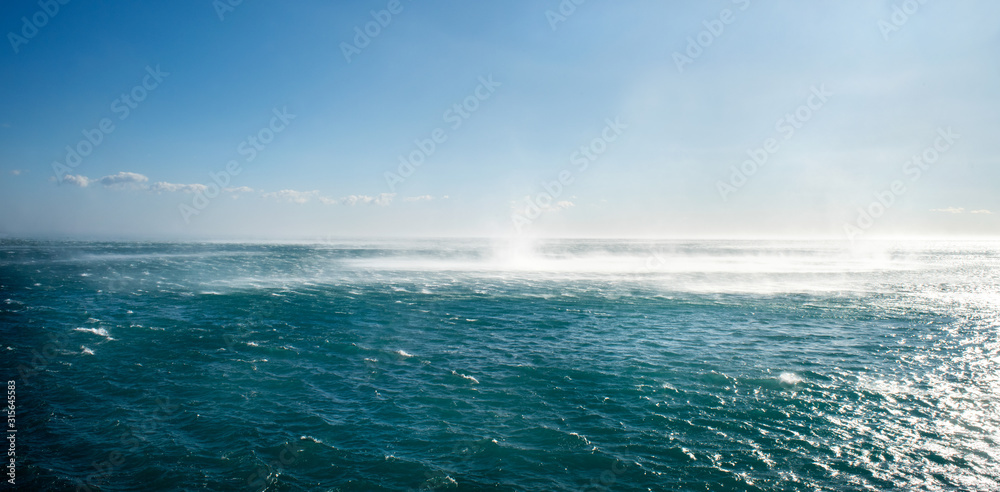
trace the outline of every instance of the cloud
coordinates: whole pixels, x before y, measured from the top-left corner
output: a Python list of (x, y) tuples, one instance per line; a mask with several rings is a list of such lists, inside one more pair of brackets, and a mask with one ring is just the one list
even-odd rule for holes
[(358, 204), (373, 204), (379, 206), (389, 206), (396, 195), (395, 193), (382, 193), (376, 196), (360, 195), (352, 195), (340, 199), (341, 203), (348, 206), (354, 206)]
[(113, 186), (134, 186), (148, 181), (147, 177), (141, 174), (129, 172), (119, 172), (119, 173), (102, 177), (98, 181), (103, 185), (108, 187)]
[(21, 175), (24, 171), (19, 169), (12, 169), (14, 170), (10, 170), (10, 174), (17, 176)]
[(255, 191), (254, 189), (246, 186), (240, 186), (242, 187), (237, 187), (223, 188), (223, 191), (229, 193), (251, 193)]
[[(195, 183), (193, 184), (181, 184), (165, 182), (156, 182), (147, 189), (152, 192), (171, 192), (194, 193), (203, 193), (208, 189), (207, 185)], [(249, 187), (244, 186), (232, 188), (222, 188), (223, 192), (236, 194), (241, 193), (253, 193), (255, 190)]]
[(79, 175), (72, 175), (68, 174), (63, 177), (63, 181), (81, 187), (86, 187), (90, 184), (91, 180), (85, 176)]
[(434, 197), (430, 195), (422, 195), (424, 196), (407, 197), (403, 198), (404, 201), (409, 202), (430, 201), (434, 199)]
[(180, 184), (164, 182), (156, 182), (147, 189), (152, 192), (172, 192), (195, 193), (199, 193), (204, 192), (207, 188), (207, 186), (202, 184)]
[(396, 194), (394, 193), (381, 193), (373, 199), (373, 203), (378, 206), (387, 206), (391, 204)]
[[(938, 212), (945, 213), (958, 214), (965, 213), (965, 209), (962, 207), (946, 207), (948, 208), (934, 209), (929, 210), (932, 212)], [(991, 210), (983, 209), (969, 211), (968, 213), (973, 214), (992, 214)]]
[(559, 201), (552, 207), (550, 207), (554, 210), (558, 210), (567, 209), (576, 205), (572, 202), (568, 201)]
[(287, 189), (276, 192), (264, 193), (263, 198), (272, 198), (297, 203), (306, 203), (311, 199), (318, 196), (319, 192), (317, 191), (300, 191)]
[(340, 202), (344, 204), (344, 205), (353, 206), (362, 201), (366, 200), (370, 201), (372, 197), (355, 195), (350, 196), (346, 197), (340, 199)]
[[(95, 182), (99, 182), (106, 187), (119, 189), (126, 188), (144, 189), (152, 193), (174, 192), (187, 193), (204, 193), (208, 190), (208, 186), (196, 183), (190, 184), (169, 183), (161, 181), (146, 185), (148, 178), (141, 174), (130, 172), (120, 172), (116, 174), (105, 176), (95, 181), (80, 175), (65, 175), (63, 180), (80, 187), (86, 187)], [(382, 193), (374, 196), (366, 195), (352, 195), (340, 198), (321, 197), (318, 190), (304, 191), (285, 189), (275, 192), (262, 193), (260, 196), (266, 199), (275, 199), (295, 203), (303, 204), (317, 198), (321, 203), (331, 205), (341, 204), (349, 206), (364, 205), (387, 206), (391, 204), (396, 195), (395, 193)], [(223, 188), (222, 192), (233, 194), (233, 198), (242, 193), (252, 193), (259, 191), (247, 186)], [(426, 201), (433, 200), (432, 195), (416, 196), (403, 199), (409, 202)]]

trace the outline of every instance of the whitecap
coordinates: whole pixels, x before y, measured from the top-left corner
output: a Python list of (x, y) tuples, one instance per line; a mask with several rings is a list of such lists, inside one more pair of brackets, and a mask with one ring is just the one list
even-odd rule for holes
[(793, 385), (802, 381), (802, 378), (796, 374), (792, 372), (782, 372), (779, 377), (779, 381), (784, 384)]
[(459, 373), (453, 370), (452, 374), (463, 378), (471, 381), (475, 384), (479, 384), (479, 381), (475, 377)]
[(82, 350), (83, 353), (89, 355), (94, 355), (94, 351), (91, 349), (85, 346), (81, 346)]
[(401, 356), (406, 357), (413, 357), (413, 354), (411, 354), (403, 350), (398, 350), (394, 352)]
[(114, 340), (110, 335), (105, 328), (86, 328), (78, 327), (73, 330), (76, 331), (85, 332), (104, 337), (110, 340)]
[(311, 441), (318, 444), (325, 445), (326, 445), (323, 441), (312, 436), (302, 435), (304, 436), (300, 436), (300, 440), (306, 440)]

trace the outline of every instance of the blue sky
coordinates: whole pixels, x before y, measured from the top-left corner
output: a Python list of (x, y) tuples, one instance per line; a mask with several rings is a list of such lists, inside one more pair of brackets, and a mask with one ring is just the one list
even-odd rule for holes
[[(1000, 231), (1000, 118), (1000, 29), (997, 2), (889, 1), (801, 2), (752, 0), (680, 1), (443, 1), (269, 2), (183, 1), (158, 4), (69, 0), (66, 4), (13, 0), (0, 7), (6, 42), (0, 54), (0, 234), (24, 236), (200, 238), (317, 238), (347, 236), (822, 236), (857, 239), (887, 235), (996, 236)], [(106, 121), (114, 126), (76, 166), (65, 168), (68, 147), (75, 148)], [(414, 154), (423, 164), (400, 170), (400, 158)], [(763, 163), (740, 169), (755, 151)], [(925, 152), (932, 162), (911, 162)]]

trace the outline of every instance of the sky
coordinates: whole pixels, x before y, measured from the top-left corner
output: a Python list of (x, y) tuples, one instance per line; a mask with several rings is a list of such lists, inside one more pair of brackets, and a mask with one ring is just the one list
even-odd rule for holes
[(211, 239), (316, 239), (346, 237), (826, 237), (853, 241), (884, 237), (1000, 237), (1000, 24), (1000, 2), (874, 1), (711, 0), (707, 1), (511, 0), (492, 2), (381, 0), (351, 2), (200, 0), (129, 2), (66, 0), (8, 0), (0, 8), (0, 31), (6, 33), (0, 63), (0, 237)]

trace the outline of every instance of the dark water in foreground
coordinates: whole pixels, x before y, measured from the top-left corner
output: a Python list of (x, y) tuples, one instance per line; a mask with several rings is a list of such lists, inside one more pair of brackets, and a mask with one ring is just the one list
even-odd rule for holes
[(359, 242), (318, 245), (46, 242), (0, 241), (0, 371), (17, 385), (17, 482), (26, 490), (903, 490), (997, 490), (1000, 486), (1000, 243), (907, 243), (851, 252), (816, 243), (708, 242), (562, 242), (515, 248), (473, 241)]

